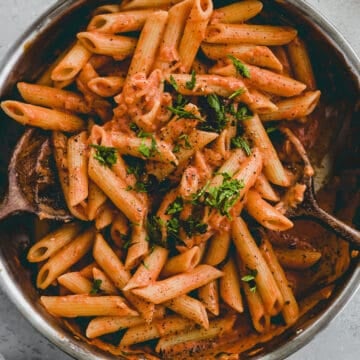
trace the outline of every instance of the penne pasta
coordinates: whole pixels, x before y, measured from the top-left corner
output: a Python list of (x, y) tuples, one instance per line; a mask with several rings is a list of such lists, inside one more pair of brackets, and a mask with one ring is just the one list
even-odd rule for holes
[(27, 258), (28, 262), (38, 262), (45, 261), (56, 253), (75, 238), (79, 233), (81, 231), (81, 227), (80, 223), (72, 222), (73, 223), (65, 224), (56, 230), (48, 234), (42, 238), (31, 247), (28, 253)]
[(223, 273), (215, 268), (208, 265), (200, 265), (188, 272), (170, 277), (164, 280), (158, 281), (146, 287), (139, 289), (134, 289), (133, 293), (143, 298), (156, 304), (159, 304), (172, 299), (178, 296), (184, 295), (190, 291), (202, 286), (213, 280), (217, 279), (223, 275)]
[(118, 296), (100, 296), (78, 295), (69, 295), (67, 296), (41, 296), (40, 300), (43, 306), (52, 314), (56, 316), (60, 316), (70, 318), (81, 316), (136, 316), (137, 312), (128, 307), (128, 306), (122, 297)]
[(219, 43), (236, 44), (241, 43), (269, 46), (289, 44), (296, 36), (297, 32), (294, 28), (283, 26), (257, 25), (241, 24), (225, 24), (219, 23), (217, 24), (213, 24), (208, 27), (206, 32), (205, 41), (211, 43)]
[(67, 132), (75, 132), (83, 129), (85, 125), (84, 121), (79, 117), (69, 113), (28, 104), (17, 101), (7, 100), (9, 101), (4, 101), (0, 104), (3, 111), (14, 120), (24, 125), (28, 125), (42, 128), (46, 130), (62, 131)]
[(219, 290), (219, 288), (217, 280), (215, 280), (211, 282), (198, 289), (198, 296), (199, 298), (205, 306), (207, 310), (213, 314), (213, 315), (218, 316), (220, 312)]
[(74, 239), (66, 245), (46, 262), (41, 268), (38, 274), (36, 282), (38, 288), (45, 289), (51, 285), (58, 277), (66, 272), (70, 267), (76, 263), (90, 250), (94, 240), (94, 232), (93, 228), (89, 228)]
[(83, 276), (78, 272), (69, 272), (58, 277), (57, 281), (64, 287), (74, 294), (90, 294), (93, 286), (92, 282), (87, 279), (87, 278)]
[(312, 250), (304, 249), (291, 249), (276, 248), (274, 251), (279, 262), (284, 268), (288, 269), (301, 270), (308, 269), (319, 261), (322, 255), (321, 252)]

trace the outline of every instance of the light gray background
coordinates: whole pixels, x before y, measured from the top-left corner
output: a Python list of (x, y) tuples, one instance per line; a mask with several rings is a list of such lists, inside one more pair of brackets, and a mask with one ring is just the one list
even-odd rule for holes
[[(351, 360), (360, 359), (360, 292), (358, 291), (346, 308), (333, 322), (308, 345), (289, 358), (289, 360)], [(34, 330), (19, 313), (0, 290), (0, 360), (2, 353), (7, 360), (69, 360), (70, 358), (56, 348)], [(8, 48), (14, 41), (32, 22), (38, 16), (48, 7), (53, 4), (56, 0), (0, 0), (0, 59), (4, 56)], [(352, 46), (356, 53), (360, 56), (360, 0), (308, 0), (308, 2), (330, 19), (333, 24), (339, 29)]]

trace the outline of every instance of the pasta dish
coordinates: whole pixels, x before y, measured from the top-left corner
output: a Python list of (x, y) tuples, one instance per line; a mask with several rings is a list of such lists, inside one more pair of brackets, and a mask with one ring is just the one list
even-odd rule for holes
[(104, 5), (97, 8), (88, 25), (35, 83), (19, 82), (17, 87), (22, 100), (6, 100), (1, 103), (2, 110), (16, 122), (50, 131), (57, 172), (66, 204), (75, 221), (51, 227), (45, 236), (39, 236), (27, 253), (27, 261), (38, 264), (36, 280), (42, 306), (51, 314), (63, 319), (65, 325), (81, 339), (113, 354), (130, 359), (239, 359), (240, 354), (283, 333), (318, 303), (331, 295), (334, 281), (348, 269), (351, 254), (347, 243), (314, 224), (291, 221), (287, 212), (302, 202), (306, 187), (301, 181), (304, 175), (312, 175), (313, 171), (298, 153), (311, 146), (315, 136), (309, 137), (307, 132), (315, 122), (320, 95), (306, 45), (293, 27), (267, 24), (262, 16), (262, 3), (257, 0), (246, 0), (215, 8), (211, 0), (127, 0), (120, 4)]

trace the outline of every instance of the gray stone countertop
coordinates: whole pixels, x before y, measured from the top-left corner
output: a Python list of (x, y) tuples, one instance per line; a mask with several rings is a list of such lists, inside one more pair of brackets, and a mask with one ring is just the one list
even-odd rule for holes
[[(343, 311), (330, 324), (326, 329), (316, 336), (314, 340), (289, 358), (289, 360), (351, 360), (360, 359), (360, 291), (358, 291)], [(15, 307), (0, 290), (0, 360), (2, 360), (1, 354), (8, 360), (66, 360), (71, 359), (34, 330), (31, 326), (20, 314)], [(8, 48), (23, 31), (47, 8), (55, 2), (55, 0), (14, 0), (10, 1), (0, 0), (0, 59), (4, 56)], [(309, 0), (307, 1), (322, 13), (338, 28), (352, 46), (356, 53), (360, 56), (360, 0)]]

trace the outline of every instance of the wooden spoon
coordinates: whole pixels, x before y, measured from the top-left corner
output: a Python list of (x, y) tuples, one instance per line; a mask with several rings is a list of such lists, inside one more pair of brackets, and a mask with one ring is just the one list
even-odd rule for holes
[(67, 209), (55, 169), (54, 161), (52, 156), (51, 141), (48, 133), (42, 130), (34, 128), (29, 128), (22, 136), (16, 146), (10, 161), (8, 169), (8, 191), (0, 207), (0, 220), (4, 219), (9, 216), (21, 212), (29, 212), (38, 215), (40, 219), (50, 219), (62, 221), (69, 221), (73, 219)]
[(316, 200), (314, 186), (313, 176), (314, 172), (307, 154), (300, 141), (293, 133), (290, 129), (281, 126), (280, 130), (293, 145), (295, 149), (304, 162), (305, 166), (302, 182), (306, 187), (303, 201), (296, 207), (287, 209), (286, 215), (291, 218), (311, 218), (313, 219), (356, 247), (356, 248), (360, 248), (360, 232), (351, 227), (328, 213), (319, 206)]

